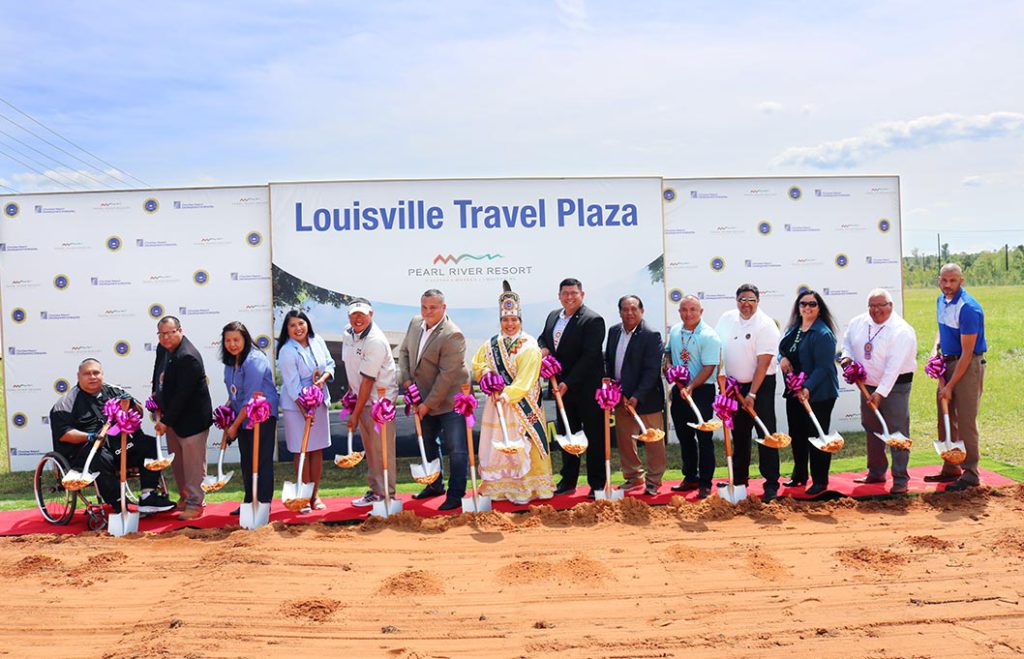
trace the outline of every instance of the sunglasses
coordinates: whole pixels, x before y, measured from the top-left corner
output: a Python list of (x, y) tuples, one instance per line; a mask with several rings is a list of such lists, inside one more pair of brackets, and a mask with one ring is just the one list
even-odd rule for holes
[(758, 301), (759, 300), (755, 297), (739, 297), (741, 298), (737, 298), (737, 301), (741, 303), (754, 303)]
[(818, 302), (813, 300), (809, 301), (800, 301), (799, 304), (800, 307), (814, 308), (818, 307)]

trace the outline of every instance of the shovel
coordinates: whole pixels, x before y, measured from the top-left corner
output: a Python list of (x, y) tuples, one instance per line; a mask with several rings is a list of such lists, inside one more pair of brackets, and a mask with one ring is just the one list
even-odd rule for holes
[[(253, 450), (251, 488), (251, 504), (242, 504), (240, 508), (240, 527), (251, 530), (265, 525), (269, 522), (270, 504), (259, 502), (257, 494), (258, 490), (258, 480), (260, 429), (261, 424), (256, 423), (253, 429)], [(255, 392), (254, 397), (257, 395), (262, 396), (262, 392)]]
[[(164, 469), (172, 463), (175, 457), (175, 453), (170, 453), (165, 456), (162, 451), (161, 444), (162, 435), (156, 438), (156, 445), (157, 457), (154, 459), (148, 458), (144, 460), (144, 467), (149, 470), (154, 471), (160, 471)], [(160, 421), (160, 414), (158, 410), (155, 414), (157, 423)]]
[[(728, 502), (735, 505), (742, 501), (747, 499), (747, 485), (736, 485), (734, 480), (733, 451), (729, 425), (723, 423), (722, 426), (729, 482), (726, 487), (716, 488), (718, 496)], [(723, 364), (719, 366), (719, 374), (718, 378), (720, 391), (725, 391), (726, 377)]]
[(684, 393), (684, 388), (678, 388), (681, 396), (688, 402), (696, 417), (699, 423), (687, 423), (688, 426), (700, 431), (711, 432), (721, 429), (723, 426), (722, 422), (714, 419), (706, 421), (703, 418), (698, 408), (692, 398)]
[(67, 473), (62, 480), (62, 484), (65, 489), (69, 491), (78, 491), (93, 483), (98, 476), (99, 472), (89, 472), (89, 468), (94, 457), (100, 446), (104, 440), (110, 424), (109, 419), (97, 434), (83, 467), (81, 471), (72, 470)]
[[(392, 500), (390, 493), (387, 441), (387, 433), (392, 422), (382, 424), (380, 431), (382, 465), (383, 477), (384, 501), (374, 501), (369, 515), (380, 517), (387, 517), (402, 511), (403, 505), (400, 499)], [(386, 388), (377, 388), (378, 400), (386, 395)]]
[(755, 441), (770, 448), (780, 449), (789, 446), (792, 441), (791, 437), (787, 434), (779, 432), (774, 433), (770, 433), (756, 412), (753, 406), (746, 403), (744, 399), (740, 401), (744, 409), (752, 418), (759, 429), (763, 433), (763, 438), (755, 436)]
[(816, 448), (824, 452), (833, 453), (837, 453), (843, 448), (845, 441), (839, 433), (826, 434), (822, 429), (810, 405), (809, 401), (803, 399), (802, 403), (818, 433), (818, 437), (809, 437), (809, 442)]
[(348, 446), (348, 452), (343, 455), (336, 455), (334, 459), (335, 465), (341, 468), (352, 468), (361, 462), (364, 457), (364, 452), (353, 452), (353, 432), (349, 429), (347, 438)]
[[(611, 482), (611, 444), (610, 440), (611, 434), (611, 410), (604, 408), (604, 448), (606, 484), (604, 489), (593, 492), (596, 500), (616, 500), (624, 498), (624, 491), (613, 489)], [(611, 382), (611, 378), (603, 378), (603, 386), (607, 387)]]
[[(221, 443), (217, 469), (217, 476), (208, 475), (204, 477), (200, 487), (206, 493), (218, 491), (224, 487), (231, 479), (233, 475), (233, 471), (229, 472), (225, 475), (223, 472), (223, 462), (226, 446), (227, 448), (227, 433), (225, 430)], [(254, 455), (253, 460), (258, 460), (258, 456)]]
[(863, 382), (857, 382), (857, 384), (870, 408), (871, 408), (882, 426), (882, 432), (874, 434), (885, 443), (894, 448), (905, 450), (909, 450), (912, 443), (912, 440), (899, 432), (894, 433), (890, 433), (888, 426), (876, 404), (871, 401), (870, 396)]
[(428, 463), (426, 456), (420, 417), (416, 412), (413, 412), (414, 421), (417, 434), (418, 446), (421, 458), (421, 464), (411, 463), (410, 467), (413, 478), (416, 482), (424, 485), (428, 485), (436, 481), (440, 474), (440, 459), (438, 458)]
[[(111, 515), (108, 520), (108, 530), (111, 536), (118, 537), (137, 532), (140, 517), (138, 512), (128, 512), (128, 504), (127, 468), (128, 432), (121, 432), (120, 462), (120, 502), (121, 512), (115, 515)], [(121, 410), (127, 410), (131, 402), (126, 399), (121, 402)]]
[(302, 478), (309, 436), (313, 419), (312, 411), (306, 414), (304, 432), (301, 447), (297, 472), (297, 482), (284, 481), (281, 498), (285, 507), (294, 512), (298, 512), (309, 506), (312, 496), (314, 483), (303, 483)]
[(638, 435), (632, 435), (633, 439), (648, 443), (660, 441), (664, 439), (665, 435), (664, 431), (659, 429), (654, 428), (648, 429), (645, 425), (640, 417), (628, 401), (623, 401), (628, 412), (631, 414), (638, 425), (640, 432)]
[[(490, 497), (477, 494), (477, 475), (472, 427), (469, 417), (466, 417), (466, 425), (469, 465), (472, 487), (470, 496), (463, 497), (461, 501), (463, 512), (487, 512), (492, 510), (492, 502)], [(462, 393), (466, 395), (470, 395), (471, 387), (468, 383), (461, 385)]]
[(562, 419), (566, 434), (562, 435), (556, 434), (555, 439), (564, 451), (572, 455), (578, 456), (586, 451), (588, 444), (587, 437), (582, 429), (572, 434), (563, 401), (556, 378), (550, 377), (550, 383), (555, 397), (557, 408)]
[(965, 445), (963, 441), (956, 441), (954, 442), (950, 440), (951, 435), (948, 402), (944, 397), (941, 401), (943, 416), (945, 435), (945, 441), (939, 440), (934, 441), (933, 445), (937, 453), (946, 461), (955, 465), (961, 464), (967, 458)]
[(524, 443), (522, 439), (510, 440), (507, 428), (503, 407), (503, 403), (497, 395), (493, 398), (498, 416), (503, 438), (502, 444), (495, 444), (494, 448), (502, 453), (513, 455), (518, 453), (524, 450)]

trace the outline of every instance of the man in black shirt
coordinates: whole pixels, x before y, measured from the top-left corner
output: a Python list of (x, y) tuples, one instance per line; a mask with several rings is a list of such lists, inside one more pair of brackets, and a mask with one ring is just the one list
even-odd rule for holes
[[(104, 383), (102, 366), (99, 361), (91, 358), (80, 363), (77, 376), (78, 384), (60, 398), (50, 411), (50, 422), (54, 449), (68, 460), (73, 469), (82, 469), (98, 432), (102, 429), (106, 419), (103, 414), (103, 406), (108, 400), (129, 396), (121, 389)], [(175, 505), (157, 490), (160, 479), (160, 473), (145, 469), (143, 465), (146, 458), (156, 458), (156, 447), (154, 438), (143, 433), (140, 428), (128, 440), (127, 465), (140, 467), (141, 493), (137, 511), (146, 514), (171, 510)], [(109, 437), (102, 443), (89, 468), (99, 472), (97, 483), (102, 499), (113, 506), (115, 514), (120, 512), (120, 437)], [(132, 404), (141, 411), (139, 403), (132, 398)]]

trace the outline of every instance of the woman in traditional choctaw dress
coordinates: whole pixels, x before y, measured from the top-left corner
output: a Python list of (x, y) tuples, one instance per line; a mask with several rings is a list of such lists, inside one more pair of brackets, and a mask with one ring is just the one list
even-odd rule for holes
[[(482, 420), (479, 450), (482, 480), (481, 493), (496, 500), (506, 500), (522, 506), (535, 499), (551, 499), (554, 489), (545, 428), (545, 417), (539, 401), (539, 378), (542, 355), (535, 339), (523, 332), (519, 296), (510, 289), (508, 282), (503, 282), (504, 291), (499, 298), (501, 332), (478, 348), (472, 364), (474, 379), (478, 381), (487, 374), (497, 374), (504, 382), (504, 388), (499, 394), (488, 397)], [(504, 441), (497, 410), (498, 403), (502, 406), (510, 441), (523, 440), (523, 448), (515, 453), (505, 453), (498, 449)]]

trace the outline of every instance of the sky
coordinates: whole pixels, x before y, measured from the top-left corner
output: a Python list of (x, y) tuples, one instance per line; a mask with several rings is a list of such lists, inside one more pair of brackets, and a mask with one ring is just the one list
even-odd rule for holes
[(744, 2), (435, 1), (431, 2), (72, 2), (0, 0), (0, 193), (50, 191), (77, 189), (264, 184), (270, 181), (464, 177), (649, 175), (674, 177), (849, 175), (900, 175), (904, 252), (935, 253), (937, 233), (955, 252), (1024, 244), (1020, 199), (1024, 180), (1024, 2), (1001, 2)]

